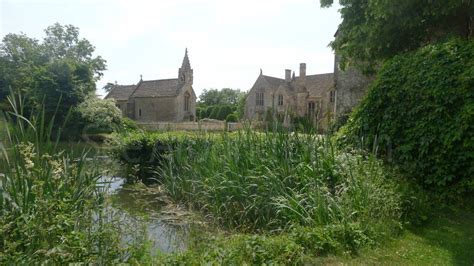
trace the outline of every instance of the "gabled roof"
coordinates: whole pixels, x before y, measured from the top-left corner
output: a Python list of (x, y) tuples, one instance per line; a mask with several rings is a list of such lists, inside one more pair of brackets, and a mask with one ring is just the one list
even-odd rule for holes
[(272, 88), (273, 89), (277, 89), (280, 85), (285, 83), (285, 80), (283, 79), (278, 78), (264, 75), (261, 76), (269, 83), (269, 84)]
[(108, 99), (108, 98), (112, 98), (116, 100), (128, 100), (130, 96), (133, 92), (136, 87), (136, 85), (114, 85), (111, 90), (107, 95), (105, 98)]
[(333, 88), (334, 86), (334, 77), (333, 73), (328, 73), (324, 74), (310, 75), (306, 77), (306, 86), (310, 95), (315, 96), (322, 96), (321, 93), (325, 91), (327, 91)]
[(180, 90), (184, 84), (177, 79), (164, 79), (160, 80), (141, 81), (137, 86), (135, 90), (130, 97), (170, 97), (178, 95)]

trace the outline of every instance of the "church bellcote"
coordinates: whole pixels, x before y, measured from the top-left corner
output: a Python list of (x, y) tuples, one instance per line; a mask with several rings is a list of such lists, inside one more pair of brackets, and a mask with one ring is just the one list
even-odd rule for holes
[(188, 51), (187, 48), (186, 48), (184, 57), (181, 68), (179, 68), (179, 73), (178, 77), (180, 81), (181, 82), (188, 83), (192, 85), (193, 81), (193, 69), (191, 69), (190, 63), (188, 55)]

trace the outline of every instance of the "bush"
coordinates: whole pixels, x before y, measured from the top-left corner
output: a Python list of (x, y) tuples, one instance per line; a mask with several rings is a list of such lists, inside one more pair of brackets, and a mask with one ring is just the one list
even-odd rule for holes
[(140, 129), (135, 121), (125, 117), (123, 119), (122, 117), (122, 122), (121, 129), (127, 131), (134, 131)]
[(93, 95), (92, 95), (84, 99), (86, 100), (78, 105), (76, 110), (84, 122), (85, 124), (85, 129), (88, 133), (92, 130), (94, 133), (101, 132), (111, 132), (118, 128), (120, 128), (122, 123), (122, 115), (120, 110), (115, 105), (115, 101), (112, 99), (100, 99)]
[(236, 114), (234, 113), (230, 113), (232, 114), (227, 115), (226, 120), (225, 118), (226, 122), (238, 122), (238, 119)]
[(113, 148), (111, 150), (111, 155), (121, 163), (126, 169), (125, 177), (130, 182), (135, 182), (139, 181), (147, 183), (160, 181), (159, 168), (166, 164), (165, 155), (174, 149), (178, 144), (183, 143), (193, 142), (194, 136), (176, 133), (161, 133), (157, 132), (151, 133), (138, 131), (121, 134), (117, 134), (113, 136), (110, 144)]
[(220, 111), (221, 106), (210, 106), (208, 109), (209, 114), (208, 118), (214, 119), (218, 119)]
[(234, 110), (233, 109), (231, 106), (227, 105), (222, 105), (224, 106), (220, 106), (218, 114), (218, 117), (215, 119), (221, 120), (225, 120), (228, 115), (232, 114)]
[[(474, 42), (470, 41), (453, 40), (440, 44), (427, 46), (415, 52), (397, 56), (385, 63), (361, 104), (353, 113), (347, 125), (338, 133), (341, 141), (363, 146), (368, 149), (378, 145), (378, 152), (388, 160), (394, 162), (408, 176), (414, 178), (425, 187), (440, 192), (446, 188), (458, 188), (457, 193), (467, 190), (474, 191), (474, 184), (471, 180), (474, 174)], [(360, 143), (361, 138), (364, 142)]]

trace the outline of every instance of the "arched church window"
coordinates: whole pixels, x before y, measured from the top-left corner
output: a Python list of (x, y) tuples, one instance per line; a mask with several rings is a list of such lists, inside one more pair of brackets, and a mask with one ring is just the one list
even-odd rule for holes
[(189, 111), (190, 107), (190, 95), (187, 91), (184, 96), (184, 109), (185, 111)]

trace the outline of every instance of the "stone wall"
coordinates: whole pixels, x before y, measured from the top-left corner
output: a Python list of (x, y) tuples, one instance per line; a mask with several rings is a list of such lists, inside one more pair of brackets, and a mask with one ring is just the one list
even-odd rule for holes
[(150, 131), (209, 131), (222, 131), (226, 130), (226, 122), (222, 121), (218, 121), (214, 122), (157, 122), (150, 122), (148, 123), (142, 122), (137, 123), (143, 128)]
[(176, 99), (175, 97), (161, 97), (159, 98), (133, 98), (129, 101), (134, 101), (134, 117), (137, 122), (167, 121), (176, 121), (177, 117), (177, 108), (175, 103)]
[[(177, 96), (176, 101), (176, 121), (195, 121), (196, 117), (196, 102), (197, 98), (192, 89), (190, 85), (189, 86), (184, 88), (181, 93)], [(190, 96), (190, 103), (189, 110), (185, 112), (185, 93), (188, 92)]]
[(127, 115), (127, 100), (116, 100), (116, 106), (121, 110), (122, 114), (122, 116), (126, 117)]
[(342, 71), (339, 67), (340, 56), (335, 56), (335, 64), (334, 69), (336, 92), (336, 116), (349, 112), (356, 106), (357, 106), (365, 94), (369, 85), (373, 79), (364, 75), (356, 69), (352, 68)]

